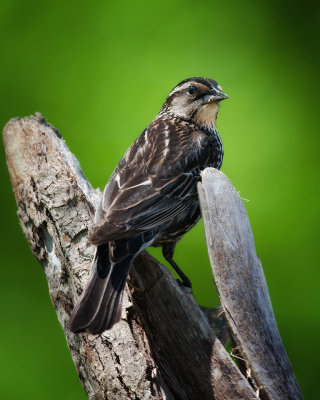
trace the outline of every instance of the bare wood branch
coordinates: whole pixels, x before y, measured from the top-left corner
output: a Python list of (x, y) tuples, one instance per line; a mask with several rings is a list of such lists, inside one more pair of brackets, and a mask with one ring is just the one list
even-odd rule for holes
[(4, 129), (3, 136), (9, 172), (17, 203), (20, 222), (32, 250), (42, 265), (47, 278), (51, 298), (64, 332), (82, 384), (90, 399), (213, 399), (219, 400), (230, 399), (248, 400), (256, 398), (253, 390), (214, 334), (200, 309), (191, 296), (184, 293), (179, 287), (168, 270), (146, 253), (142, 254), (134, 264), (124, 303), (122, 321), (111, 330), (96, 336), (85, 333), (75, 335), (69, 331), (68, 324), (70, 313), (89, 277), (94, 248), (87, 246), (86, 238), (92, 222), (99, 195), (86, 180), (76, 159), (70, 152), (60, 134), (40, 116), (11, 120)]
[(244, 360), (244, 364), (239, 361), (245, 373), (251, 376), (263, 399), (283, 400), (288, 399), (295, 400), (303, 399), (278, 331), (266, 282), (261, 263), (256, 253), (252, 232), (246, 210), (240, 197), (224, 174), (210, 167), (202, 173), (202, 181), (198, 188), (206, 234), (207, 245), (217, 289), (231, 332), (232, 337), (237, 347), (238, 352)]

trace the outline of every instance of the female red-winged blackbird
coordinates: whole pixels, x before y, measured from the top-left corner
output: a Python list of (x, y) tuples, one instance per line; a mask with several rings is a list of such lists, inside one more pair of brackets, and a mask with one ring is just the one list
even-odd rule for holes
[(169, 94), (159, 113), (151, 123), (134, 142), (117, 166), (105, 188), (97, 209), (95, 225), (88, 241), (97, 246), (91, 279), (80, 301), (75, 308), (71, 317), (70, 324), (71, 331), (78, 332), (85, 330), (97, 334), (111, 328), (121, 317), (122, 294), (132, 262), (137, 255), (149, 246), (162, 246), (164, 256), (181, 277), (184, 285), (191, 287), (190, 282), (172, 259), (176, 242), (200, 220), (200, 211), (197, 193), (197, 184), (200, 178), (200, 171), (209, 166), (220, 169), (223, 158), (223, 146), (216, 128), (216, 119), (220, 101), (228, 98), (216, 81), (205, 78), (190, 78), (179, 83)]

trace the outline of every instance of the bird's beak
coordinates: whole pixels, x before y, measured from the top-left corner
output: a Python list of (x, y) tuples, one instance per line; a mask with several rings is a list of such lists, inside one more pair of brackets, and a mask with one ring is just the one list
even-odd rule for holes
[(222, 101), (222, 100), (227, 99), (228, 99), (229, 96), (220, 90), (214, 88), (209, 91), (206, 94), (203, 98), (203, 104), (205, 104)]

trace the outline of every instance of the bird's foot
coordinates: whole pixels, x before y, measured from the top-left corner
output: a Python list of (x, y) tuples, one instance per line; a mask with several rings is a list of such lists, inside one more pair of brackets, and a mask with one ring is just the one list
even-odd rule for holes
[(187, 286), (184, 281), (183, 283), (180, 279), (176, 279), (177, 282), (179, 286), (185, 294), (193, 294), (193, 293), (190, 281), (189, 281)]

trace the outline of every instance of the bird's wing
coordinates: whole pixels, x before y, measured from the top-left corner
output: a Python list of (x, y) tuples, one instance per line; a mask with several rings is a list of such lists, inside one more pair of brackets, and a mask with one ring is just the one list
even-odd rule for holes
[(139, 137), (133, 144), (120, 162), (110, 179), (104, 191), (96, 216), (96, 225), (90, 237), (92, 243), (97, 244), (130, 236), (139, 232), (143, 232), (161, 225), (183, 211), (193, 202), (197, 192), (196, 186), (199, 179), (199, 173), (208, 163), (212, 149), (209, 138), (194, 126), (183, 121), (155, 120)]

